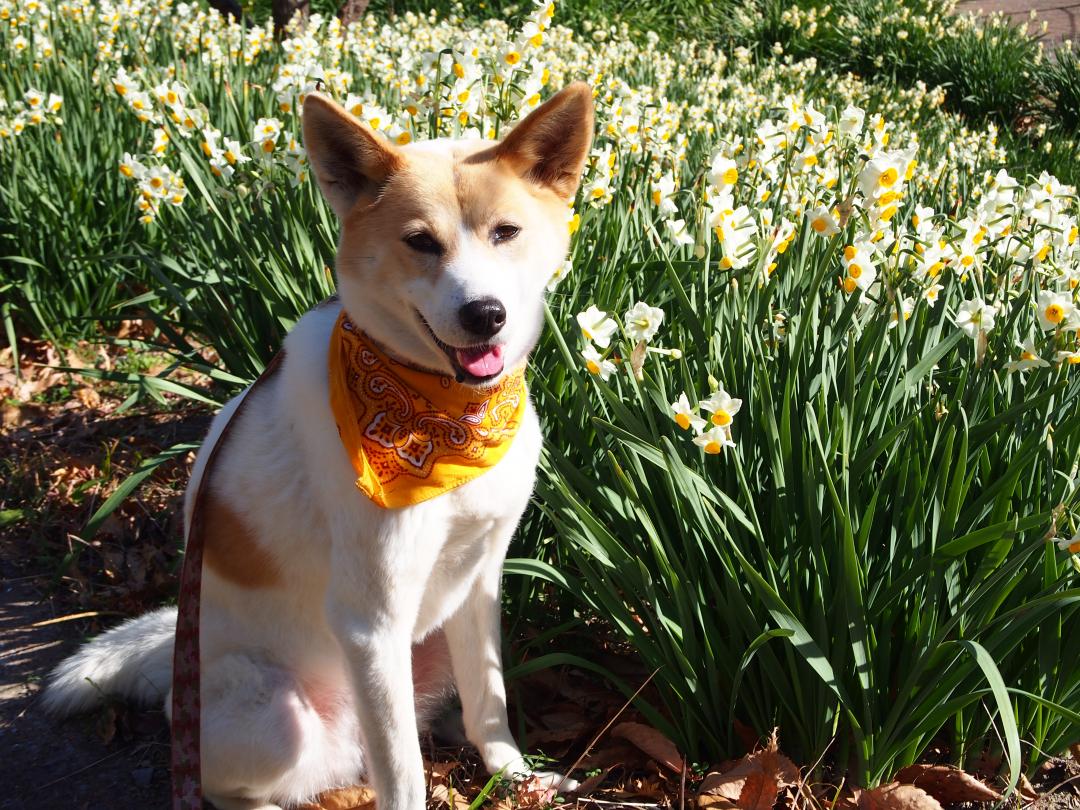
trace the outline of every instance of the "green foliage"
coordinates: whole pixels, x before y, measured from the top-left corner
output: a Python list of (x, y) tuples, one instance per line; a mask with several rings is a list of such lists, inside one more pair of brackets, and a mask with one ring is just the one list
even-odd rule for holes
[[(558, 15), (561, 23), (589, 35), (598, 28), (607, 32), (611, 26), (618, 28), (625, 26), (633, 38), (638, 39), (648, 31), (653, 31), (669, 42), (678, 38), (709, 39), (730, 20), (733, 5), (729, 0), (659, 0), (647, 3), (628, 3), (617, 0), (563, 0), (559, 5)], [(492, 17), (506, 20), (516, 25), (533, 10), (532, 0), (470, 0), (466, 2), (452, 2), (448, 0), (372, 0), (369, 9), (375, 14), (390, 15), (408, 13), (425, 14), (433, 10), (441, 16), (458, 15), (468, 21), (479, 22)]]
[(1051, 57), (1047, 59), (1040, 73), (1041, 88), (1053, 105), (1055, 122), (1070, 135), (1080, 133), (1080, 60), (1075, 44), (1056, 48)]
[[(694, 263), (655, 260), (634, 265), (635, 289), (613, 279), (597, 279), (602, 303), (616, 310), (643, 295), (675, 316), (669, 344), (693, 347), (677, 365), (651, 364), (641, 385), (628, 376), (610, 387), (578, 371), (562, 372), (539, 351), (538, 398), (550, 425), (538, 501), (557, 529), (563, 566), (575, 572), (568, 588), (614, 625), (658, 673), (669, 729), (687, 750), (704, 759), (732, 748), (732, 718), (762, 733), (779, 724), (787, 745), (809, 760), (832, 743), (838, 760), (857, 762), (857, 777), (866, 785), (888, 778), (944, 733), (957, 763), (980, 753), (998, 706), (987, 671), (961, 642), (981, 644), (1014, 694), (1012, 700), (1028, 764), (1080, 735), (1076, 716), (1014, 692), (1025, 683), (1040, 683), (1044, 700), (1074, 709), (1080, 701), (1080, 674), (1067, 662), (1080, 640), (1080, 593), (1070, 564), (1044, 539), (1061, 504), (1076, 506), (1077, 493), (1067, 474), (1080, 454), (1079, 384), (1049, 370), (1021, 381), (971, 364), (972, 343), (950, 329), (943, 311), (920, 306), (904, 327), (889, 330), (887, 313), (858, 316), (827, 281), (838, 244), (802, 242), (784, 257), (769, 284), (743, 283)], [(710, 372), (745, 397), (736, 450), (722, 457), (700, 455), (664, 412), (681, 390), (705, 390)], [(770, 346), (770, 322), (775, 312), (790, 312), (788, 341)], [(555, 332), (564, 366), (577, 366), (574, 354)], [(556, 306), (553, 329), (572, 318), (569, 308)]]
[(828, 70), (839, 72), (850, 70), (863, 75), (879, 76), (906, 86), (920, 80), (929, 86), (944, 86), (948, 92), (947, 104), (975, 120), (994, 120), (1007, 126), (1032, 108), (1040, 53), (1039, 43), (1025, 31), (999, 16), (980, 20), (952, 15), (954, 3), (949, 0), (909, 0), (901, 4), (872, 0), (841, 0), (835, 3), (792, 4), (779, 0), (760, 0), (759, 8), (741, 14), (735, 40), (767, 52), (777, 42), (787, 54), (817, 57)]
[[(125, 143), (135, 142), (140, 126), (137, 121), (102, 115), (94, 128), (71, 128), (62, 132), (49, 127), (30, 128), (20, 136), (28, 142), (20, 152), (0, 147), (0, 166), (5, 178), (0, 184), (0, 285), (9, 287), (3, 293), (5, 311), (33, 333), (56, 339), (87, 336), (95, 331), (96, 318), (107, 316), (111, 307), (124, 296), (125, 272), (130, 266), (125, 253), (139, 229), (124, 206), (115, 205), (123, 184), (116, 170)], [(79, 64), (47, 63), (35, 79), (65, 97), (64, 115), (80, 120), (94, 120), (100, 103), (85, 93), (85, 73), (94, 70), (85, 59)], [(7, 99), (20, 98), (25, 90), (23, 75), (18, 71), (0, 70), (0, 94)]]
[(1036, 73), (1042, 56), (1039, 44), (1022, 29), (1003, 21), (994, 21), (982, 25), (957, 27), (948, 38), (928, 44), (927, 63), (922, 69), (914, 68), (918, 77), (930, 84), (943, 85), (948, 91), (949, 104), (972, 119), (992, 118), (1005, 127), (1012, 127), (1025, 115), (1030, 115), (1034, 110), (1037, 85)]

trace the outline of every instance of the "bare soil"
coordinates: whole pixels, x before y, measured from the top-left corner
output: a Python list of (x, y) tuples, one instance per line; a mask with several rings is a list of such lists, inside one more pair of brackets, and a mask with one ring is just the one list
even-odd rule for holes
[(17, 577), (9, 579), (5, 570), (0, 602), (0, 785), (0, 807), (4, 810), (33, 810), (109, 808), (113, 810), (166, 810), (168, 806), (168, 733), (162, 712), (109, 707), (94, 715), (61, 724), (42, 713), (37, 702), (44, 674), (78, 645), (87, 622), (40, 623), (59, 618), (67, 609), (32, 580)]

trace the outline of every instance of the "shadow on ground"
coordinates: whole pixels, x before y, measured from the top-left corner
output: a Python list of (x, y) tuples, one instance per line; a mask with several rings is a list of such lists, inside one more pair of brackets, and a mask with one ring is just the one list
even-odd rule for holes
[(43, 715), (38, 699), (42, 685), (42, 676), (80, 643), (82, 620), (41, 625), (57, 616), (58, 607), (31, 580), (6, 578), (0, 594), (0, 785), (0, 807), (4, 810), (75, 810), (107, 808), (111, 810), (165, 810), (168, 806), (168, 732), (160, 707), (145, 711), (110, 706), (92, 715), (59, 723)]

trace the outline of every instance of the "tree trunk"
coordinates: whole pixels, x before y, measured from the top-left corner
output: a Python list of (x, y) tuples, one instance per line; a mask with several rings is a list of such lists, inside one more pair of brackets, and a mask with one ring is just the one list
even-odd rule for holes
[(273, 0), (272, 7), (272, 14), (275, 32), (280, 33), (298, 11), (304, 18), (309, 14), (310, 4), (309, 0)]
[(344, 26), (347, 27), (362, 17), (370, 4), (370, 0), (344, 0), (338, 11), (338, 16), (341, 20)]
[(214, 8), (227, 17), (232, 17), (239, 22), (243, 16), (241, 7), (237, 0), (208, 0), (209, 5)]

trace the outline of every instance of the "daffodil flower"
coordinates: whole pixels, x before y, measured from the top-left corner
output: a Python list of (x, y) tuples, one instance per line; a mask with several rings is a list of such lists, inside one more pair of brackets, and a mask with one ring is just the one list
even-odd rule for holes
[(668, 235), (677, 247), (679, 246), (692, 245), (694, 242), (694, 238), (688, 231), (686, 223), (683, 219), (667, 219), (664, 223)]
[(1055, 359), (1059, 364), (1076, 365), (1080, 365), (1080, 351), (1066, 351), (1063, 350), (1056, 352)]
[(1075, 307), (1070, 296), (1066, 294), (1049, 291), (1041, 291), (1037, 298), (1038, 317), (1041, 327), (1046, 331), (1051, 331), (1063, 327), (1074, 317)]
[(838, 129), (841, 134), (847, 136), (856, 136), (861, 132), (864, 124), (865, 116), (865, 112), (860, 108), (850, 105), (841, 112), (838, 125)]
[(569, 275), (572, 270), (572, 259), (567, 259), (561, 264), (560, 264), (552, 274), (547, 283), (546, 288), (549, 292), (555, 290), (561, 281)]
[(647, 342), (653, 338), (659, 329), (664, 317), (664, 311), (659, 308), (650, 306), (643, 302), (639, 301), (624, 314), (624, 324), (628, 336), (635, 342), (642, 341)]
[(673, 413), (673, 418), (677, 425), (684, 430), (692, 428), (696, 433), (700, 433), (707, 424), (706, 420), (701, 417), (696, 413), (696, 409), (691, 405), (684, 391), (676, 401), (669, 405)]
[(676, 187), (675, 181), (671, 172), (667, 172), (651, 185), (650, 197), (654, 205), (658, 207), (663, 215), (668, 216), (676, 213), (677, 209), (672, 198)]
[(1059, 538), (1057, 541), (1058, 548), (1064, 551), (1074, 554), (1080, 553), (1080, 531), (1069, 538)]
[(907, 297), (902, 299), (899, 312), (895, 306), (890, 305), (890, 322), (887, 328), (892, 329), (897, 326), (901, 317), (906, 321), (909, 320), (913, 312), (915, 303), (913, 298)]
[(694, 437), (693, 442), (704, 450), (705, 454), (720, 454), (725, 447), (735, 447), (734, 442), (723, 428), (715, 427)]
[(877, 273), (876, 265), (871, 255), (872, 248), (868, 243), (861, 243), (845, 246), (842, 261), (846, 271), (846, 276), (844, 280), (844, 288), (846, 292), (850, 293), (857, 289), (867, 291), (876, 279)]
[(120, 174), (129, 179), (141, 180), (147, 175), (147, 168), (133, 156), (129, 153), (125, 152), (119, 166)]
[(595, 347), (590, 344), (581, 352), (581, 356), (584, 358), (587, 370), (592, 374), (600, 377), (603, 381), (607, 381), (610, 377), (617, 369), (616, 365), (602, 356)]
[(252, 142), (258, 144), (263, 153), (269, 155), (274, 151), (277, 141), (282, 131), (283, 125), (279, 119), (275, 118), (259, 118), (254, 128)]
[(839, 233), (839, 227), (833, 215), (826, 206), (817, 206), (808, 213), (808, 218), (811, 229), (820, 236), (829, 237)]
[(733, 160), (721, 153), (714, 156), (710, 171), (710, 177), (712, 184), (716, 190), (722, 192), (737, 184), (739, 177), (737, 165)]
[(997, 312), (995, 307), (985, 302), (980, 298), (975, 298), (962, 303), (958, 309), (955, 319), (956, 325), (960, 327), (968, 337), (975, 338), (982, 332), (988, 332), (993, 329)]
[(607, 348), (610, 344), (611, 337), (618, 329), (616, 322), (603, 311), (592, 305), (585, 311), (580, 313), (576, 316), (577, 322), (581, 329), (584, 337), (601, 348)]
[(717, 427), (728, 428), (741, 408), (742, 400), (731, 397), (721, 385), (710, 397), (700, 402), (700, 407), (711, 414), (709, 421)]
[(1032, 339), (1029, 338), (1020, 344), (1021, 352), (1020, 359), (1008, 362), (1005, 367), (1008, 372), (1025, 372), (1033, 368), (1046, 367), (1050, 365), (1047, 361), (1038, 356), (1038, 351)]

